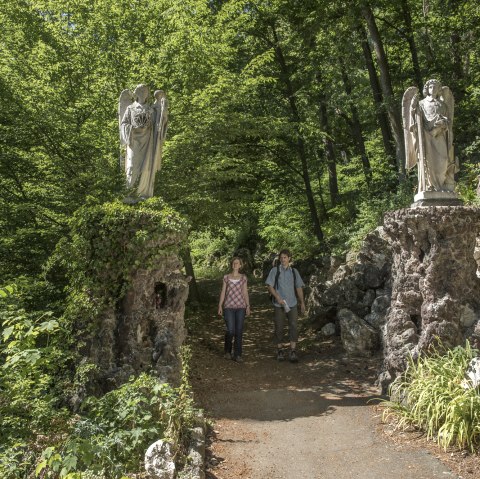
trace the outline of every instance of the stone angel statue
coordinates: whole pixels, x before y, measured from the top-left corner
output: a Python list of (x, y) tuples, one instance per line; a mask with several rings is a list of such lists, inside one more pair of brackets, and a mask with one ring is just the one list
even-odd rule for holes
[(458, 169), (454, 156), (453, 139), (454, 101), (451, 91), (447, 86), (442, 86), (438, 80), (432, 79), (424, 85), (423, 92), (424, 98), (420, 99), (419, 92), (416, 87), (410, 87), (405, 91), (402, 102), (402, 110), (406, 157), (406, 168), (411, 169), (418, 163), (418, 194), (428, 191), (441, 192), (454, 192), (454, 174)]
[(162, 156), (162, 150), (166, 135), (168, 119), (168, 103), (165, 93), (160, 90), (155, 91), (155, 101), (153, 105), (149, 102), (150, 90), (147, 85), (141, 84), (135, 88), (133, 94), (128, 90), (122, 91), (119, 99), (118, 110), (120, 141), (122, 146), (126, 147), (124, 164), (127, 186), (135, 191), (139, 198), (152, 198), (156, 171), (160, 171)]

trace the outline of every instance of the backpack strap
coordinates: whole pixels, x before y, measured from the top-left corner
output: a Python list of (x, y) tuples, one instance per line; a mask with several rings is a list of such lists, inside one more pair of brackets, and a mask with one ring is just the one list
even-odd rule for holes
[[(277, 270), (275, 278), (274, 287), (275, 290), (278, 290), (278, 284), (280, 273), (280, 265), (277, 265)], [(294, 290), (296, 294), (297, 284), (297, 275), (298, 273), (295, 268), (292, 267), (293, 280), (294, 284)]]
[(277, 290), (278, 290), (278, 285), (280, 273), (280, 266), (281, 265), (277, 264), (277, 270), (274, 283), (274, 289)]

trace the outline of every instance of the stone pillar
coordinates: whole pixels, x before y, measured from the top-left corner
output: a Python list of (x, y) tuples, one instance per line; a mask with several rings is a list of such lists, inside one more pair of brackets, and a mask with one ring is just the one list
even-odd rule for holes
[(95, 366), (87, 384), (88, 392), (100, 394), (117, 387), (142, 372), (153, 373), (163, 382), (179, 385), (182, 371), (181, 348), (185, 338), (184, 312), (188, 291), (188, 279), (183, 273), (179, 252), (187, 237), (187, 223), (160, 199), (151, 199), (135, 205), (128, 205), (118, 202), (82, 208), (76, 213), (72, 221), (71, 244), (66, 251), (71, 287), (70, 303), (67, 311), (76, 331), (76, 350), (81, 361)]
[(476, 274), (477, 266), (474, 255), (477, 234), (480, 230), (480, 208), (456, 206), (430, 206), (395, 211), (385, 214), (384, 228), (393, 249), (392, 284), (392, 297), (385, 330), (385, 355), (384, 370), (379, 379), (384, 392), (388, 385), (406, 366), (408, 355), (415, 357), (440, 342), (445, 348), (463, 344), (468, 337), (475, 343), (480, 339), (480, 281)]
[(132, 279), (125, 296), (116, 309), (110, 311), (115, 320), (114, 342), (105, 344), (114, 352), (113, 368), (106, 372), (117, 384), (125, 382), (130, 375), (135, 375), (147, 371), (154, 371), (160, 380), (179, 386), (182, 368), (180, 350), (186, 336), (184, 321), (184, 308), (188, 293), (188, 284), (185, 276), (181, 271), (182, 263), (175, 251), (170, 251), (148, 269), (140, 268), (132, 268)]

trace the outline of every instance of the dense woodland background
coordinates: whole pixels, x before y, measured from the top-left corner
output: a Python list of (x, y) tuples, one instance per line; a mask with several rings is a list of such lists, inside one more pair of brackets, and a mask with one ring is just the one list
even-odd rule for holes
[[(66, 275), (52, 265), (55, 247), (69, 232), (69, 220), (79, 207), (120, 198), (125, 192), (119, 162), (117, 103), (120, 92), (143, 82), (166, 91), (170, 104), (170, 120), (162, 170), (157, 176), (156, 193), (190, 222), (190, 250), (195, 268), (202, 274), (224, 265), (223, 259), (239, 248), (248, 247), (258, 258), (287, 245), (300, 257), (342, 253), (358, 244), (363, 235), (378, 224), (384, 211), (409, 205), (416, 190), (415, 172), (405, 172), (400, 103), (405, 89), (414, 84), (421, 89), (428, 78), (437, 78), (450, 87), (456, 99), (454, 135), (461, 171), (458, 178), (458, 191), (467, 202), (475, 202), (479, 159), (480, 65), (480, 3), (476, 0), (323, 1), (319, 0), (71, 0), (29, 1), (2, 2), (0, 9), (0, 102), (0, 289), (4, 298), (2, 358), (19, 344), (10, 329), (14, 313), (28, 324), (14, 330), (23, 332), (24, 350), (38, 350), (42, 358), (44, 344), (37, 338), (61, 329), (65, 300)], [(0, 386), (0, 408), (17, 396), (37, 398), (41, 392), (23, 382), (26, 371), (10, 369)], [(2, 425), (5, 447), (29, 439), (28, 406), (22, 405), (26, 423), (21, 428)], [(45, 371), (56, 359), (41, 365), (31, 356), (47, 391), (55, 370)], [(49, 323), (32, 338), (26, 335), (29, 320), (34, 327)], [(46, 410), (62, 404), (57, 390)], [(53, 357), (63, 357), (62, 346), (58, 344)], [(9, 385), (13, 380), (19, 389), (12, 392)]]

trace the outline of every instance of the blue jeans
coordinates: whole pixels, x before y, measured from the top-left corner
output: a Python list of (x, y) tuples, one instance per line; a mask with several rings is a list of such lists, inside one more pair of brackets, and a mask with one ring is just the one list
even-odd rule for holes
[(246, 311), (244, 308), (240, 309), (224, 308), (224, 317), (226, 329), (225, 334), (225, 353), (232, 353), (232, 346), (233, 338), (235, 338), (234, 343), (234, 352), (233, 356), (236, 358), (242, 355), (242, 343), (243, 329)]

